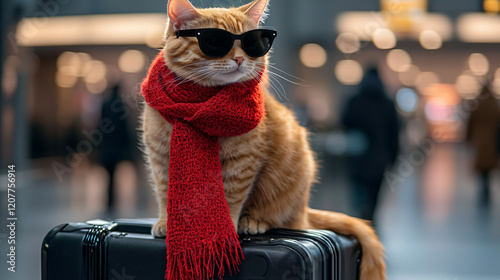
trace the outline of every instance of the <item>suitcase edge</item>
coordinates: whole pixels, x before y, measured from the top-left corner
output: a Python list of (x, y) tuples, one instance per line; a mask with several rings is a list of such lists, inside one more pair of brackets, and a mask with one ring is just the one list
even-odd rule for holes
[(47, 273), (48, 266), (47, 264), (48, 250), (50, 247), (50, 243), (55, 236), (65, 228), (68, 224), (69, 223), (63, 223), (51, 229), (45, 236), (42, 243), (41, 248), (41, 272), (42, 280), (47, 280)]

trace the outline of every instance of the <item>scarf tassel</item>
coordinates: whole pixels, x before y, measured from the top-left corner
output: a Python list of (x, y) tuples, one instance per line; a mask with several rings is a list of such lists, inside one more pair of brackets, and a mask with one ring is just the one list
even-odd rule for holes
[(212, 279), (216, 271), (219, 279), (223, 279), (225, 268), (229, 270), (230, 275), (237, 271), (243, 257), (241, 247), (236, 245), (239, 241), (236, 234), (231, 234), (228, 238), (217, 238), (211, 241), (199, 243), (195, 248), (187, 247), (184, 250), (173, 253), (168, 253), (167, 260), (167, 268), (165, 276), (166, 280), (189, 280)]

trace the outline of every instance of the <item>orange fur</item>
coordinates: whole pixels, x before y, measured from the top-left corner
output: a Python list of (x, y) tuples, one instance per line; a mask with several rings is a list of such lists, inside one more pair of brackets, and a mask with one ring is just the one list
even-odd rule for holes
[[(308, 205), (310, 189), (317, 175), (317, 166), (308, 142), (306, 129), (298, 125), (291, 111), (266, 92), (265, 99), (266, 115), (257, 128), (243, 135), (227, 138), (220, 138), (220, 157), (226, 197), (236, 231), (253, 234), (262, 233), (271, 228), (281, 228), (304, 229), (308, 228), (327, 229), (342, 234), (353, 234), (361, 244), (363, 252), (361, 271), (361, 280), (385, 280), (385, 269), (383, 248), (372, 228), (364, 221), (343, 214), (310, 209)], [(207, 86), (220, 85), (231, 82), (239, 82), (254, 78), (254, 73), (266, 67), (267, 56), (260, 58), (250, 58), (241, 50), (238, 40), (227, 57), (216, 59), (204, 57), (197, 44), (196, 38), (176, 38), (174, 28), (220, 28), (238, 34), (257, 27), (257, 23), (248, 16), (254, 4), (260, 4), (260, 10), (267, 0), (256, 0), (240, 8), (220, 9), (196, 9), (197, 17), (186, 22), (170, 23), (166, 33), (165, 61), (169, 68), (182, 79), (188, 79)], [(164, 120), (155, 109), (146, 105), (143, 114), (143, 139), (146, 149), (147, 158), (155, 182), (160, 212), (160, 220), (153, 229), (154, 236), (165, 236), (167, 215), (166, 210), (168, 178), (169, 145), (172, 125)], [(231, 81), (215, 79), (208, 74), (196, 74), (199, 68), (207, 68), (206, 72), (217, 71), (217, 67), (227, 67), (235, 55), (244, 56), (246, 69), (248, 73)], [(187, 0), (169, 0), (176, 2), (182, 2)], [(256, 11), (252, 10), (254, 17)]]

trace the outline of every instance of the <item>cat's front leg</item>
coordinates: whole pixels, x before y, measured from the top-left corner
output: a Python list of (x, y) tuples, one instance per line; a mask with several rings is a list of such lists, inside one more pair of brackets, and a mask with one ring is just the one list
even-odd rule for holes
[[(249, 213), (242, 213), (242, 211), (244, 204), (247, 200), (256, 176), (252, 175), (250, 180), (242, 184), (240, 177), (233, 180), (225, 180), (224, 184), (225, 186), (225, 195), (230, 211), (232, 221), (238, 234), (254, 234), (263, 233), (270, 229), (270, 226), (264, 221), (248, 214)], [(257, 170), (252, 170), (253, 175), (257, 173)]]
[(260, 219), (256, 219), (256, 218), (246, 214), (245, 214), (241, 216), (239, 223), (238, 233), (241, 234), (262, 234), (269, 230), (270, 229), (270, 225), (266, 222)]
[(168, 168), (165, 168), (165, 163), (168, 167), (168, 155), (163, 155), (164, 162), (161, 163), (154, 160), (155, 156), (153, 151), (151, 149), (149, 153), (151, 158), (151, 167), (154, 178), (156, 190), (156, 196), (158, 205), (159, 217), (159, 221), (153, 226), (152, 231), (153, 236), (158, 237), (165, 237), (167, 232), (167, 201), (168, 179)]
[(228, 203), (229, 208), (231, 217), (235, 230), (239, 233), (239, 222), (242, 208), (245, 201), (247, 197), (251, 187), (251, 182), (250, 184), (240, 185), (232, 180), (227, 180), (224, 182), (225, 190), (225, 196)]
[(257, 155), (243, 155), (245, 156), (235, 157), (231, 159), (224, 160), (222, 166), (222, 173), (224, 180), (225, 197), (229, 207), (231, 217), (235, 230), (239, 233), (244, 232), (239, 229), (239, 223), (242, 209), (248, 197), (250, 192), (259, 168), (258, 159)]
[(153, 236), (158, 237), (165, 237), (167, 232), (167, 202), (168, 180), (168, 168), (163, 167), (165, 163), (168, 167), (168, 155), (163, 155), (167, 161), (162, 164), (154, 160), (155, 156), (152, 155), (152, 151), (150, 151), (151, 161), (151, 167), (154, 178), (156, 190), (156, 195), (158, 207), (159, 215), (159, 221), (153, 226), (152, 231)]
[(156, 184), (158, 196), (157, 197), (159, 210), (160, 214), (159, 215), (159, 221), (153, 226), (152, 231), (153, 236), (158, 237), (164, 237), (166, 236), (167, 228), (167, 190), (168, 182), (164, 182), (160, 181), (161, 182)]
[(149, 168), (151, 172), (151, 176), (154, 182), (157, 201), (158, 202), (159, 220), (152, 228), (152, 234), (157, 237), (162, 237), (166, 236), (167, 228), (167, 202), (168, 176), (168, 169), (170, 157), (169, 153), (171, 132), (172, 132), (173, 126), (164, 119), (158, 112), (158, 111), (146, 105), (143, 114), (143, 131), (142, 140), (145, 145)]

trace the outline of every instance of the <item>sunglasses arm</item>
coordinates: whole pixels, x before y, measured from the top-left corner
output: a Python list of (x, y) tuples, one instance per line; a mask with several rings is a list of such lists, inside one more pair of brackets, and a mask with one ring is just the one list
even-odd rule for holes
[(189, 30), (180, 30), (176, 32), (176, 38), (183, 37), (196, 37), (196, 34), (197, 30), (195, 29), (191, 29)]

